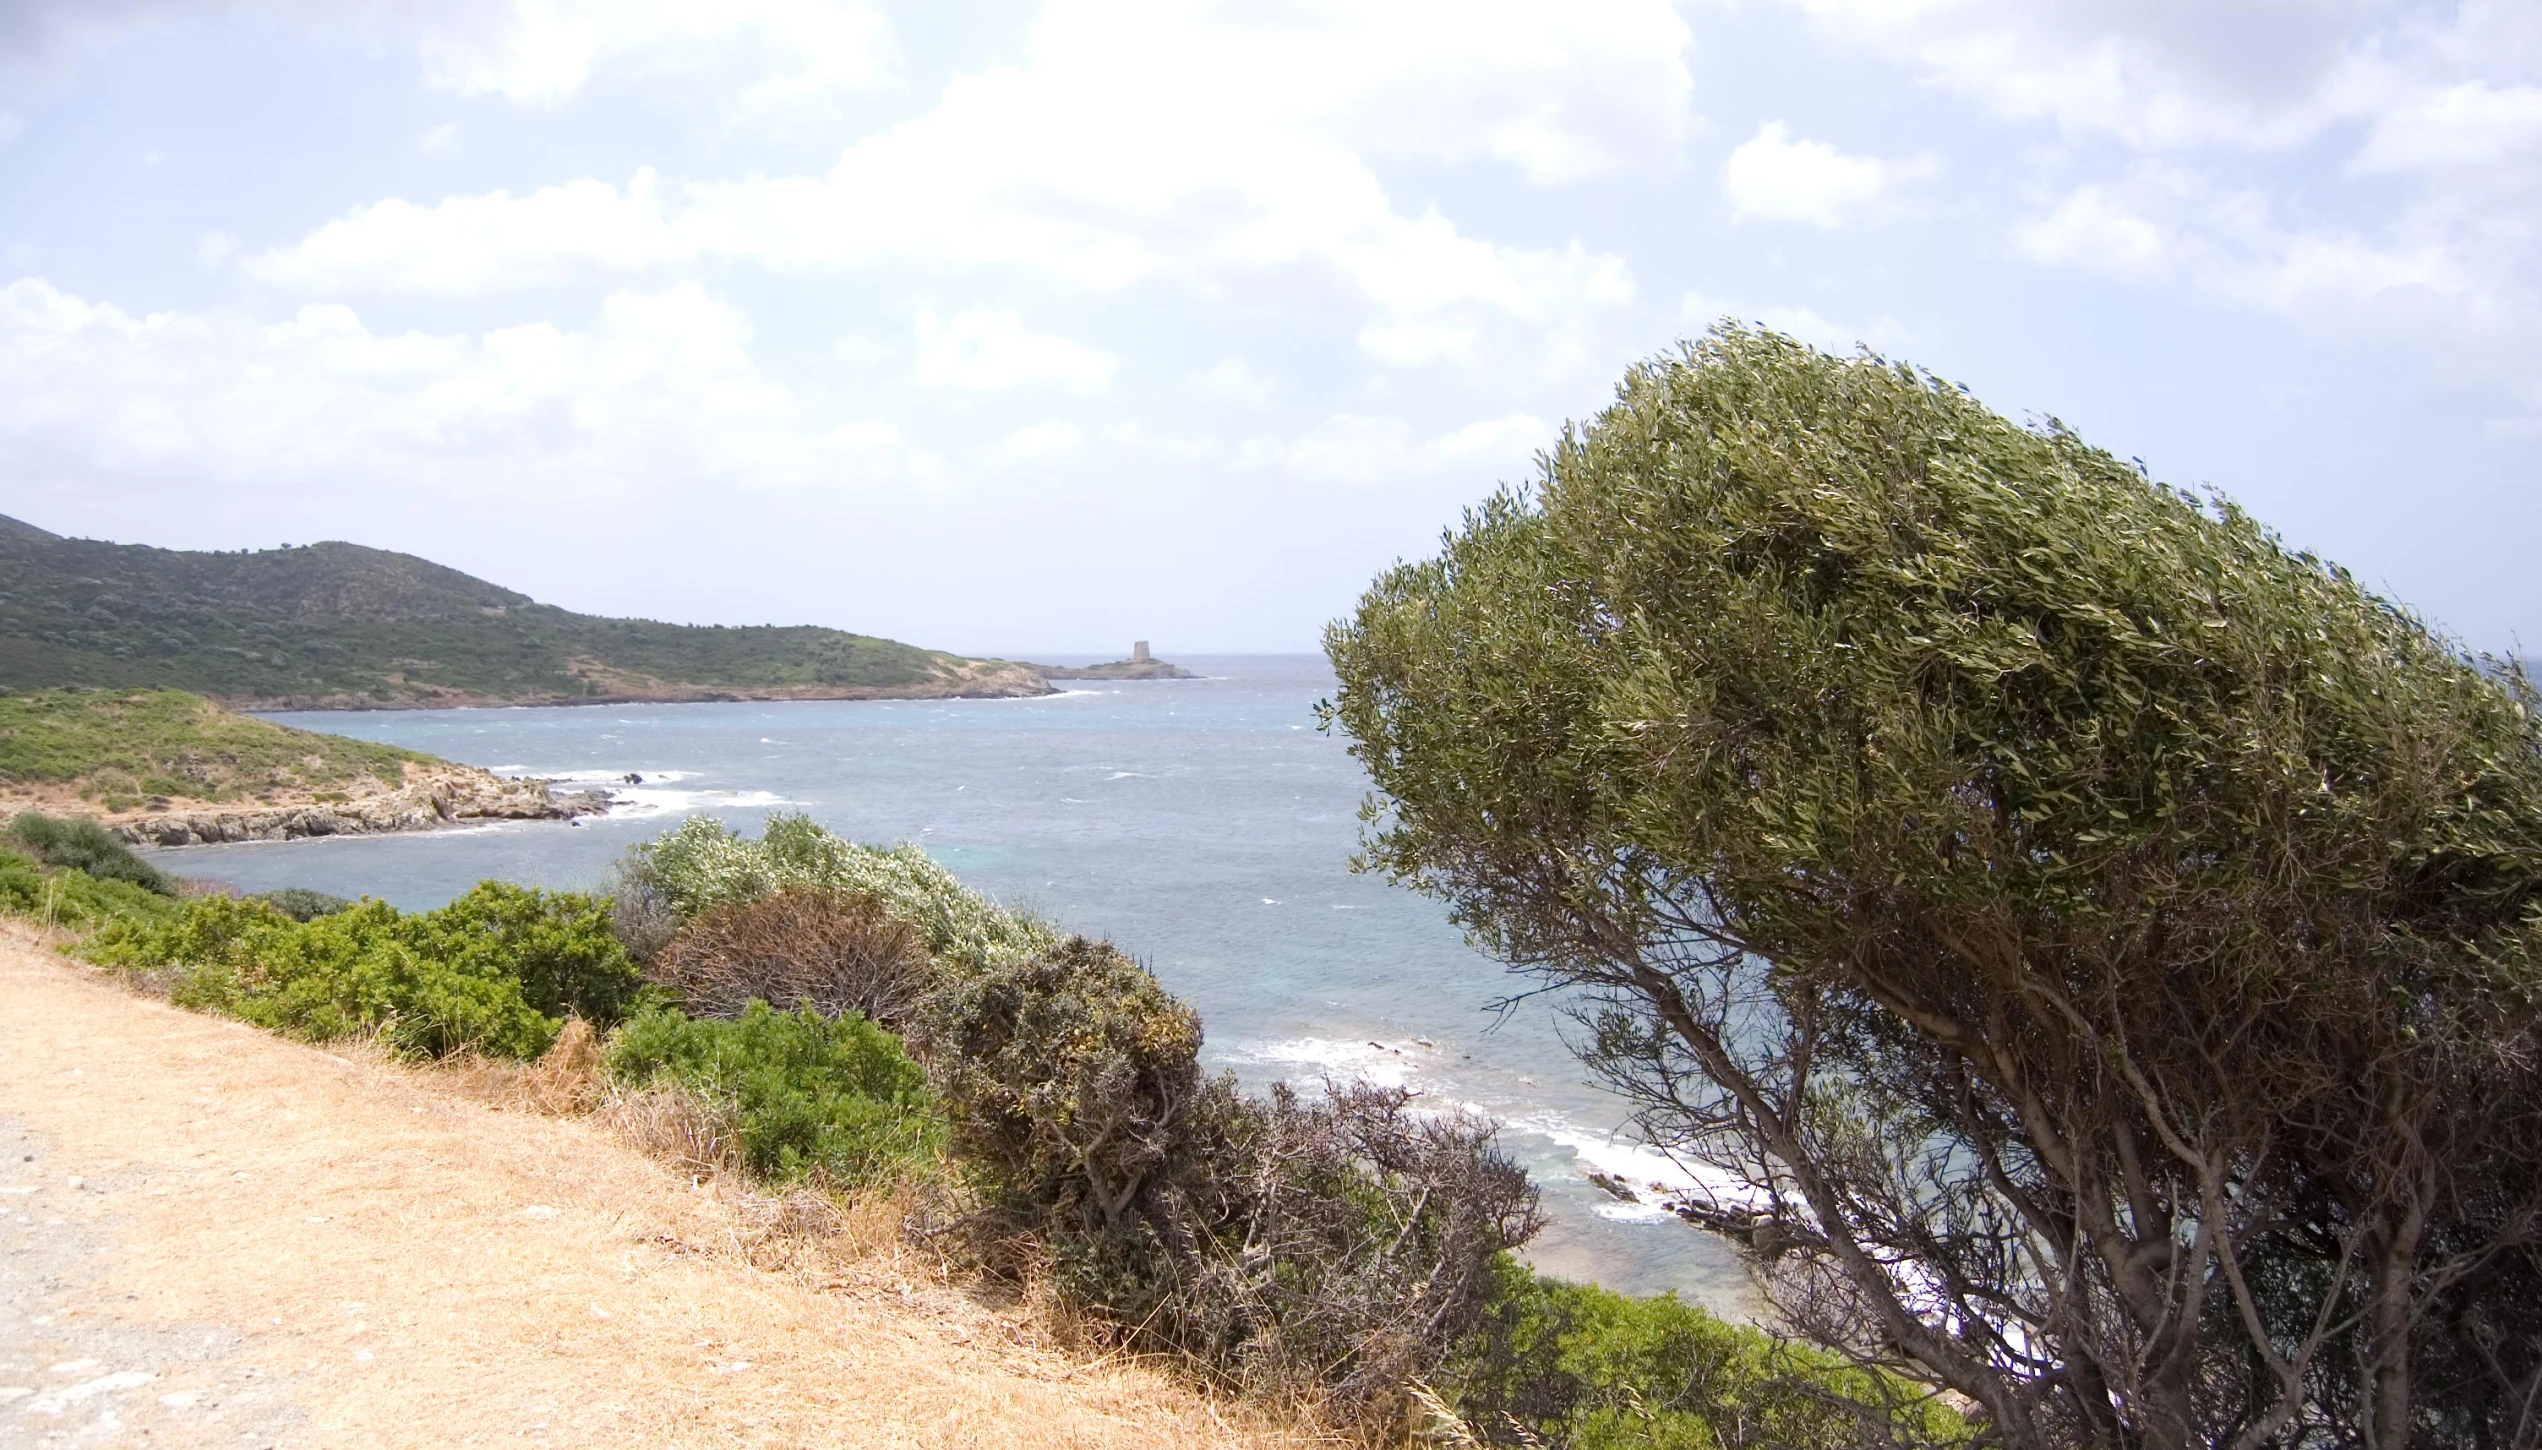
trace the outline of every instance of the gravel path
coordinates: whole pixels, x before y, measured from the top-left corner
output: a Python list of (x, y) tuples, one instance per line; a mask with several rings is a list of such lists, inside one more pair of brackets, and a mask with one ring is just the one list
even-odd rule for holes
[(220, 1325), (137, 1322), (114, 1313), (103, 1273), (111, 1239), (91, 1221), (100, 1199), (140, 1184), (137, 1172), (94, 1183), (62, 1172), (43, 1142), (21, 1123), (0, 1119), (0, 1448), (132, 1442), (166, 1445), (268, 1446), (297, 1418), (282, 1377), (259, 1377), (253, 1366), (233, 1362), (241, 1337)]
[(749, 1246), (748, 1208), (636, 1154), (594, 1123), (498, 1111), (458, 1095), (432, 1073), (317, 1050), (131, 994), (0, 926), (0, 1446), (825, 1445), (1079, 1447), (1277, 1444), (1152, 1374), (1036, 1348), (1026, 1319), (977, 1305), (890, 1260), (803, 1252), (775, 1265)]

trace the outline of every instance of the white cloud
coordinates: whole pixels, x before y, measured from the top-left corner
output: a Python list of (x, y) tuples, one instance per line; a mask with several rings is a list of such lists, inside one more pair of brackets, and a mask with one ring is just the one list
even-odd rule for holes
[(430, 128), (417, 141), (417, 149), (428, 154), (448, 153), (455, 148), (459, 130), (456, 124), (444, 123)]
[(692, 70), (739, 49), (765, 60), (771, 69), (739, 99), (744, 114), (776, 112), (844, 90), (867, 88), (890, 81), (899, 55), (889, 25), (876, 6), (863, 0), (723, 0), (708, 6), (676, 0), (516, 0), (502, 7), (464, 6), (423, 20), (419, 42), (429, 81), (462, 94), (499, 94), (519, 104), (553, 106), (572, 98), (605, 62), (644, 76)]
[(765, 374), (752, 359), (745, 320), (693, 284), (605, 298), (587, 331), (538, 323), (471, 333), (373, 333), (349, 307), (316, 303), (273, 325), (228, 312), (134, 314), (25, 278), (0, 290), (0, 435), (17, 476), (45, 467), (85, 478), (182, 473), (219, 480), (269, 482), (387, 478), (464, 497), (499, 498), (524, 489), (570, 492), (651, 484), (854, 487), (940, 475), (945, 462), (886, 423), (857, 415)]
[(972, 310), (941, 321), (931, 309), (921, 313), (916, 324), (915, 378), (922, 386), (985, 392), (1053, 390), (1088, 396), (1108, 389), (1119, 367), (1114, 356), (1059, 336), (1029, 330), (1014, 311)]
[(1600, 0), (1567, 7), (1429, 0), (1379, 7), (1308, 1), (1276, 10), (1058, 0), (1034, 22), (1023, 63), (954, 78), (929, 112), (855, 142), (826, 175), (667, 183), (645, 170), (623, 189), (597, 178), (421, 205), (392, 199), (359, 209), (257, 259), (258, 276), (304, 288), (479, 292), (585, 276), (741, 260), (788, 272), (897, 266), (937, 271), (1016, 269), (1082, 288), (1116, 289), (1159, 276), (1205, 291), (1302, 265), (1339, 279), (1374, 314), (1362, 343), (1382, 359), (1404, 365), (1467, 356), (1496, 322), (1539, 328), (1631, 297), (1632, 277), (1622, 258), (1582, 248), (1508, 248), (1466, 234), (1440, 214), (1398, 212), (1368, 158), (1503, 162), (1542, 182), (1598, 175), (1672, 156), (1687, 126), (1684, 23), (1664, 0)]
[(1687, 292), (1680, 298), (1679, 319), (1690, 331), (1703, 331), (1726, 318), (1755, 325), (1799, 339), (1825, 352), (1845, 354), (1865, 345), (1891, 355), (1907, 347), (1913, 339), (1896, 318), (1883, 314), (1859, 325), (1833, 321), (1808, 306), (1752, 306), (1715, 298), (1699, 292)]
[(2220, 144), (2273, 148), (2299, 143), (2366, 103), (2377, 86), (2377, 45), (2360, 33), (2359, 19), (2397, 19), (2398, 7), (2333, 3), (2253, 4), (2147, 3), (2143, 0), (2073, 0), (2053, 5), (2024, 0), (1793, 0), (1831, 39), (1867, 45), (1918, 67), (1931, 80), (2010, 117), (2049, 119), (2071, 131), (2111, 135), (2141, 149)]
[(2118, 181), (2080, 185), (2014, 229), (2014, 247), (2030, 259), (2140, 279), (2182, 279), (2249, 304), (2287, 313), (2316, 312), (2328, 320), (2401, 306), (2425, 313), (2432, 305), (2449, 321), (2477, 323), (2502, 302), (2441, 238), (2424, 236), (2380, 243), (2344, 229), (2284, 225), (2264, 194), (2220, 187), (2199, 173), (2149, 162)]
[(1230, 354), (1200, 376), (1199, 389), (1206, 396), (1259, 408), (1270, 405), (1275, 387), (1274, 381), (1258, 372), (1241, 356)]
[(240, 245), (238, 237), (223, 231), (211, 231), (203, 234), (198, 240), (196, 251), (198, 261), (206, 265), (213, 265), (223, 261), (236, 253)]
[(2473, 81), (2432, 91), (2377, 117), (2350, 167), (2359, 173), (2498, 171), (2502, 180), (2536, 180), (2536, 163), (2542, 163), (2542, 85), (2498, 86)]
[(1014, 429), (983, 451), (984, 461), (996, 466), (1015, 467), (1047, 464), (1081, 451), (1086, 446), (1087, 436), (1080, 424), (1066, 420), (1051, 420)]
[(1754, 135), (1730, 154), (1723, 167), (1723, 186), (1735, 219), (1759, 218), (1810, 223), (1823, 227), (1838, 227), (1903, 188), (1938, 174), (1939, 160), (1928, 156), (1897, 160), (1847, 155), (1822, 142), (1792, 138), (1784, 121), (1765, 121)]
[(1245, 462), (1258, 466), (1276, 466), (1319, 480), (1369, 486), (1455, 469), (1506, 479), (1521, 471), (1534, 452), (1551, 441), (1551, 432), (1540, 418), (1520, 413), (1483, 421), (1423, 440), (1411, 424), (1399, 417), (1339, 413), (1296, 439), (1258, 438), (1248, 440), (1241, 451)]
[(325, 223), (291, 247), (270, 250), (247, 260), (246, 271), (263, 280), (318, 292), (377, 289), (463, 294), (552, 284), (589, 271), (640, 272), (694, 258), (700, 249), (665, 216), (659, 179), (648, 169), (638, 171), (624, 190), (598, 180), (577, 180), (516, 198), (506, 191), (448, 199), (428, 208), (399, 199), (384, 200)]
[(676, 78), (718, 80), (718, 66), (755, 66), (758, 78), (740, 89), (733, 106), (741, 117), (773, 119), (828, 104), (838, 94), (892, 84), (899, 57), (894, 35), (874, 0), (722, 0), (710, 5), (680, 0), (440, 0), (424, 6), (393, 0), (19, 0), (0, 9), (0, 89), (56, 90), (77, 70), (136, 33), (167, 22), (239, 17), (282, 21), (375, 44), (384, 39), (417, 52), (428, 83), (467, 95), (494, 94), (527, 106), (561, 106), (603, 72), (652, 81)]

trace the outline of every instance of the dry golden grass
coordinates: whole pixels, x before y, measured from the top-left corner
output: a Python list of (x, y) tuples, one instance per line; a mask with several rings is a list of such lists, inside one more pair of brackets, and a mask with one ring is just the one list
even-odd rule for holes
[[(63, 1206), (108, 1246), (81, 1313), (140, 1324), (225, 1325), (239, 1336), (226, 1359), (168, 1368), (152, 1393), (230, 1382), (247, 1370), (280, 1387), (302, 1417), (286, 1441), (307, 1445), (1018, 1446), (1298, 1445), (1308, 1437), (1138, 1366), (1054, 1349), (1046, 1321), (957, 1293), (900, 1241), (890, 1204), (841, 1211), (817, 1200), (751, 1194), (707, 1159), (679, 1168), (646, 1156), (621, 1135), (683, 1129), (669, 1104), (560, 1117), (496, 1105), (574, 1106), (588, 1087), (589, 1064), (421, 1071), (360, 1051), (310, 1048), (132, 994), (52, 955), (22, 929), (0, 928), (0, 1110), (48, 1143), (47, 1171), (88, 1181)], [(173, 1411), (153, 1422), (154, 1444), (187, 1443), (188, 1428)]]

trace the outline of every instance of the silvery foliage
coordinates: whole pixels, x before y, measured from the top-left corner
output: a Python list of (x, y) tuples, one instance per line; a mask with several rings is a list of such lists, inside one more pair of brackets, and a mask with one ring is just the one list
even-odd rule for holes
[(636, 860), (679, 917), (686, 920), (713, 906), (760, 899), (790, 886), (871, 898), (920, 929), (931, 952), (941, 959), (988, 965), (1018, 964), (1056, 945), (1059, 937), (1046, 923), (999, 906), (967, 887), (917, 845), (903, 842), (887, 848), (862, 845), (833, 834), (804, 815), (788, 813), (770, 817), (759, 840), (742, 837), (713, 817), (696, 817), (634, 852)]

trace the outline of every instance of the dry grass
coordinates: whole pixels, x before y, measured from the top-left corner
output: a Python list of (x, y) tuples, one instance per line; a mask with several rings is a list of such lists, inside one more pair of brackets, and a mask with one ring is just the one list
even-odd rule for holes
[[(139, 1323), (227, 1325), (238, 1337), (226, 1358), (168, 1368), (153, 1393), (194, 1388), (253, 1369), (300, 1410), (297, 1444), (434, 1447), (454, 1444), (1015, 1446), (1302, 1445), (1314, 1437), (1125, 1361), (1061, 1352), (1027, 1307), (987, 1305), (952, 1288), (894, 1231), (899, 1210), (749, 1194), (727, 1173), (684, 1172), (638, 1151), (622, 1136), (657, 1130), (712, 1156), (672, 1105), (562, 1117), (496, 1107), (483, 1093), (511, 1093), (522, 1108), (580, 1091), (566, 1065), (418, 1071), (357, 1047), (310, 1048), (136, 996), (0, 932), (0, 1111), (50, 1142), (50, 1170), (87, 1180), (62, 1208), (114, 1246), (84, 1313)], [(167, 1422), (156, 1439), (181, 1444), (183, 1426)]]

